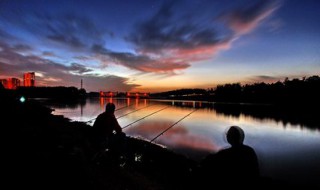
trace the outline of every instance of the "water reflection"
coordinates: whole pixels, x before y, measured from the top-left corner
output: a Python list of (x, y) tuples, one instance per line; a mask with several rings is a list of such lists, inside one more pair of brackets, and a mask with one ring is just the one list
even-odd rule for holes
[[(98, 99), (88, 99), (86, 103), (72, 104), (72, 106), (50, 104), (55, 110), (55, 114), (63, 115), (74, 120), (87, 121), (95, 117), (100, 113), (104, 111), (104, 106), (109, 102), (115, 103), (117, 111), (115, 113), (120, 125), (123, 127), (135, 122), (124, 130), (127, 135), (143, 138), (148, 140), (152, 139), (195, 109), (199, 109), (178, 123), (172, 128), (156, 139), (156, 143), (161, 144), (173, 150), (197, 160), (202, 158), (207, 154), (228, 146), (224, 135), (227, 128), (232, 125), (237, 125), (242, 127), (246, 134), (245, 143), (253, 147), (257, 152), (262, 175), (294, 181), (300, 181), (304, 180), (314, 184), (320, 174), (320, 152), (318, 151), (320, 146), (319, 118), (307, 110), (291, 109), (287, 111), (284, 109), (275, 108), (268, 106), (223, 104), (216, 104), (207, 102), (187, 101), (171, 101), (143, 99), (130, 99), (100, 98)], [(169, 107), (161, 111), (164, 107)]]
[(226, 116), (233, 116), (238, 118), (242, 115), (250, 117), (256, 119), (273, 121), (277, 122), (281, 122), (284, 127), (288, 125), (297, 125), (301, 127), (305, 127), (311, 129), (320, 129), (320, 119), (317, 115), (319, 114), (313, 110), (304, 108), (291, 106), (285, 107), (278, 107), (267, 105), (242, 104), (219, 104), (215, 103), (214, 106), (215, 111), (219, 114)]
[[(208, 152), (217, 151), (217, 148), (212, 139), (207, 137), (200, 134), (192, 134), (184, 125), (180, 125), (168, 130), (162, 135), (157, 138), (155, 142), (160, 143), (158, 144), (164, 145), (180, 152), (186, 151), (187, 149), (190, 151), (208, 153)], [(172, 121), (168, 120), (159, 120), (155, 119), (152, 121), (146, 121), (132, 128), (128, 128), (125, 132), (129, 135), (143, 138), (148, 139), (153, 139), (167, 129), (172, 125)]]

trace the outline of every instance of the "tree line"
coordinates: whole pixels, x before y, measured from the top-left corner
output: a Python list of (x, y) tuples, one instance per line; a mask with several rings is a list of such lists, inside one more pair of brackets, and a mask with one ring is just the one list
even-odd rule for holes
[(320, 77), (315, 75), (316, 76), (304, 77), (301, 79), (296, 78), (289, 80), (291, 79), (286, 78), (283, 82), (279, 81), (274, 83), (268, 83), (262, 82), (258, 83), (241, 85), (241, 83), (230, 83), (222, 85), (218, 85), (215, 89), (183, 89), (159, 93), (150, 94), (152, 97), (161, 98), (184, 99), (205, 100), (219, 102), (226, 102), (249, 103), (261, 103), (280, 104), (295, 103), (299, 104), (310, 103), (319, 103), (320, 91)]
[(15, 90), (10, 90), (4, 89), (2, 85), (0, 85), (0, 91), (2, 94), (6, 94), (8, 96), (24, 96), (28, 98), (47, 98), (68, 99), (72, 99), (86, 96), (86, 92), (85, 89), (79, 89), (75, 87), (65, 87), (61, 86), (53, 87), (19, 87)]

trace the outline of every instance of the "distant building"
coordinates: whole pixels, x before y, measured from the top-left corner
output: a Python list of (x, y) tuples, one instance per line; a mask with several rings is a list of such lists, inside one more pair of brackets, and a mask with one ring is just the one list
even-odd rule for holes
[(0, 79), (0, 83), (4, 86), (3, 87), (7, 89), (7, 85), (8, 81), (7, 79)]
[(8, 89), (18, 89), (16, 88), (20, 86), (20, 80), (16, 78), (9, 78), (8, 81)]
[(24, 73), (23, 78), (24, 82), (24, 86), (27, 87), (34, 87), (35, 85), (35, 73), (33, 72), (26, 72), (28, 73)]
[(0, 79), (0, 83), (3, 83), (1, 84), (5, 87), (3, 88), (10, 89), (15, 89), (20, 86), (20, 80), (16, 78), (10, 78), (6, 79)]

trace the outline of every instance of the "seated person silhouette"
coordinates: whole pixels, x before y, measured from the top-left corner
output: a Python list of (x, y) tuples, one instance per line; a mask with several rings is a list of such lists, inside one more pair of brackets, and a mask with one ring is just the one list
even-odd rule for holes
[(112, 103), (107, 103), (105, 109), (104, 113), (99, 114), (95, 121), (93, 125), (93, 143), (96, 151), (106, 151), (120, 149), (122, 145), (123, 139), (125, 135), (122, 131), (122, 129), (119, 124), (114, 114), (115, 109), (115, 105)]
[[(226, 134), (227, 140), (231, 147), (219, 151), (215, 154), (211, 154), (206, 157), (202, 163), (202, 170), (204, 173), (206, 180), (212, 179), (211, 181), (215, 179), (219, 182), (233, 181), (237, 181), (239, 185), (251, 184), (258, 179), (259, 175), (259, 169), (258, 160), (254, 149), (247, 145), (243, 144), (244, 139), (245, 135), (243, 130), (237, 126), (231, 126)], [(210, 177), (213, 175), (214, 179)]]

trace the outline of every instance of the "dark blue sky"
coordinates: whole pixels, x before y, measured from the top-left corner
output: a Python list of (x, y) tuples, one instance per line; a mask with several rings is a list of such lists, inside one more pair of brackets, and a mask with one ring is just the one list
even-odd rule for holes
[(288, 78), (316, 75), (320, 74), (320, 1), (301, 0), (243, 0), (233, 1), (197, 0), (164, 1), (160, 0), (112, 1), (60, 1), (38, 0), (30, 1), (1, 0), (0, 5), (0, 78), (16, 77), (21, 78), (23, 72), (32, 71), (36, 72), (38, 85), (49, 86), (63, 85), (79, 87), (80, 79), (84, 78), (84, 87), (89, 91), (107, 90), (118, 91), (160, 91), (181, 88), (192, 88), (197, 87), (206, 88), (229, 82), (251, 83), (256, 82), (272, 82)]

